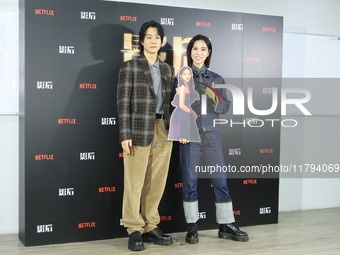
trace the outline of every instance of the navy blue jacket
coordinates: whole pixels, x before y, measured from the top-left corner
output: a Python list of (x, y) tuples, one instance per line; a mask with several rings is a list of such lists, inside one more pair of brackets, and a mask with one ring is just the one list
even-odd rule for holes
[[(194, 73), (195, 89), (200, 95), (200, 101), (195, 101), (191, 106), (196, 113), (198, 117), (196, 121), (198, 129), (208, 131), (218, 130), (218, 127), (213, 127), (213, 123), (214, 119), (219, 119), (221, 114), (225, 114), (229, 110), (231, 102), (227, 99), (227, 93), (226, 89), (218, 88), (214, 88), (219, 95), (222, 101), (222, 105), (219, 101), (216, 95), (213, 94), (218, 104), (214, 104), (213, 100), (207, 95), (207, 103), (206, 114), (202, 115), (202, 111), (201, 105), (202, 95), (207, 93), (201, 89), (207, 89), (207, 87), (200, 83), (196, 73)], [(204, 74), (203, 79), (203, 83), (213, 87), (212, 83), (217, 84), (225, 84), (224, 79), (219, 75), (207, 69)]]

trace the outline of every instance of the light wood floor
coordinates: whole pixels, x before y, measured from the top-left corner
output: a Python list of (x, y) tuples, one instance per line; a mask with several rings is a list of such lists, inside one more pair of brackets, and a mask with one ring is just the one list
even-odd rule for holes
[(137, 254), (174, 254), (178, 255), (183, 254), (207, 255), (212, 254), (229, 254), (280, 255), (284, 254), (295, 255), (309, 255), (313, 254), (330, 255), (340, 255), (340, 208), (279, 213), (279, 224), (264, 225), (247, 227), (241, 228), (245, 231), (247, 231), (250, 237), (250, 241), (246, 243), (232, 241), (217, 238), (217, 230), (208, 230), (199, 232), (200, 242), (194, 245), (186, 244), (184, 240), (185, 233), (177, 233), (171, 234), (175, 242), (173, 245), (165, 247), (151, 244), (145, 244), (145, 250), (141, 252), (132, 252), (127, 249), (127, 238), (112, 239), (108, 240), (64, 244), (28, 247), (24, 247), (18, 239), (16, 235), (0, 235), (0, 255), (32, 255), (53, 254), (72, 255), (76, 254), (95, 255), (118, 254), (116, 255)]

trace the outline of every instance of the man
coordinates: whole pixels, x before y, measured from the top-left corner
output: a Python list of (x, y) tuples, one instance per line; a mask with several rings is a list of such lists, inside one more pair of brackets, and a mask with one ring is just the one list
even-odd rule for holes
[(174, 80), (174, 69), (160, 60), (158, 56), (164, 37), (164, 30), (158, 22), (150, 21), (143, 24), (139, 33), (140, 57), (131, 60), (123, 63), (119, 75), (117, 95), (120, 137), (121, 145), (124, 151), (124, 184), (123, 207), (123, 221), (129, 235), (128, 248), (133, 251), (145, 250), (143, 242), (152, 242), (159, 245), (169, 245), (173, 243), (172, 237), (163, 234), (158, 227), (160, 220), (158, 208), (165, 187), (172, 147), (172, 142), (167, 140), (170, 117), (169, 109), (172, 96)]

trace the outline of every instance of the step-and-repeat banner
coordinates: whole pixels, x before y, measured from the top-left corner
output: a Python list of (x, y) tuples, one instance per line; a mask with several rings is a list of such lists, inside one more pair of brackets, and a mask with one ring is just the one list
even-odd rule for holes
[[(213, 46), (211, 69), (219, 74), (238, 90), (238, 99), (244, 106), (243, 112), (233, 106), (227, 114), (221, 116), (220, 127), (226, 164), (232, 172), (228, 174), (228, 183), (234, 206), (234, 213), (238, 226), (278, 223), (278, 195), (279, 179), (277, 174), (271, 175), (250, 173), (252, 166), (279, 166), (281, 120), (280, 115), (280, 104), (272, 104), (277, 94), (273, 92), (281, 87), (282, 39), (283, 18), (278, 17), (219, 11), (94, 0), (20, 0), (21, 59), (20, 120), (20, 239), (25, 245), (35, 245), (122, 237), (127, 235), (122, 223), (123, 169), (122, 151), (118, 138), (116, 95), (118, 71), (123, 62), (139, 55), (138, 34), (141, 24), (152, 19), (162, 23), (166, 36), (160, 57), (174, 67), (176, 72), (187, 62), (185, 47), (195, 34), (204, 34), (211, 39)], [(175, 142), (166, 189), (159, 209), (161, 217), (160, 226), (165, 233), (186, 231), (182, 202), (182, 185), (178, 154), (178, 144)], [(217, 228), (213, 191), (209, 178), (199, 180), (199, 230)], [(235, 173), (242, 167), (246, 171), (241, 175)], [(228, 91), (230, 100), (234, 102), (236, 98)]]

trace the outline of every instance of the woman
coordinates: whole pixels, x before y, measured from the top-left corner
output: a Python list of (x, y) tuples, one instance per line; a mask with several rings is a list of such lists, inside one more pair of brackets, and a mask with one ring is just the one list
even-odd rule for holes
[(170, 123), (169, 133), (168, 138), (170, 140), (180, 141), (181, 139), (185, 139), (191, 141), (199, 142), (200, 140), (195, 120), (197, 117), (196, 113), (190, 107), (192, 103), (199, 99), (199, 95), (195, 89), (193, 79), (192, 70), (187, 66), (183, 66), (178, 75), (178, 83), (177, 92), (171, 104), (177, 108), (174, 111), (171, 116)]
[[(180, 140), (180, 162), (182, 170), (183, 182), (183, 201), (184, 211), (188, 229), (186, 236), (186, 242), (193, 244), (199, 241), (197, 230), (198, 212), (198, 204), (197, 181), (198, 175), (196, 168), (200, 162), (200, 155), (202, 154), (205, 160), (206, 166), (225, 166), (220, 135), (217, 127), (213, 127), (213, 119), (219, 119), (219, 114), (223, 114), (228, 111), (230, 104), (225, 89), (215, 89), (215, 95), (219, 100), (211, 96), (207, 97), (205, 112), (201, 112), (201, 106), (198, 101), (192, 105), (192, 109), (199, 115), (196, 121), (201, 142), (191, 142), (184, 139)], [(209, 70), (210, 63), (212, 52), (212, 45), (210, 41), (206, 36), (200, 35), (196, 35), (190, 41), (187, 48), (187, 53), (188, 65), (192, 68), (193, 72), (196, 90), (201, 94), (205, 94), (208, 88), (213, 88), (215, 84), (220, 84), (224, 83), (223, 77)], [(219, 228), (218, 237), (238, 241), (249, 241), (247, 233), (240, 230), (235, 224), (232, 202), (227, 186), (225, 173), (210, 174), (215, 194), (216, 216), (217, 223), (220, 224)]]

